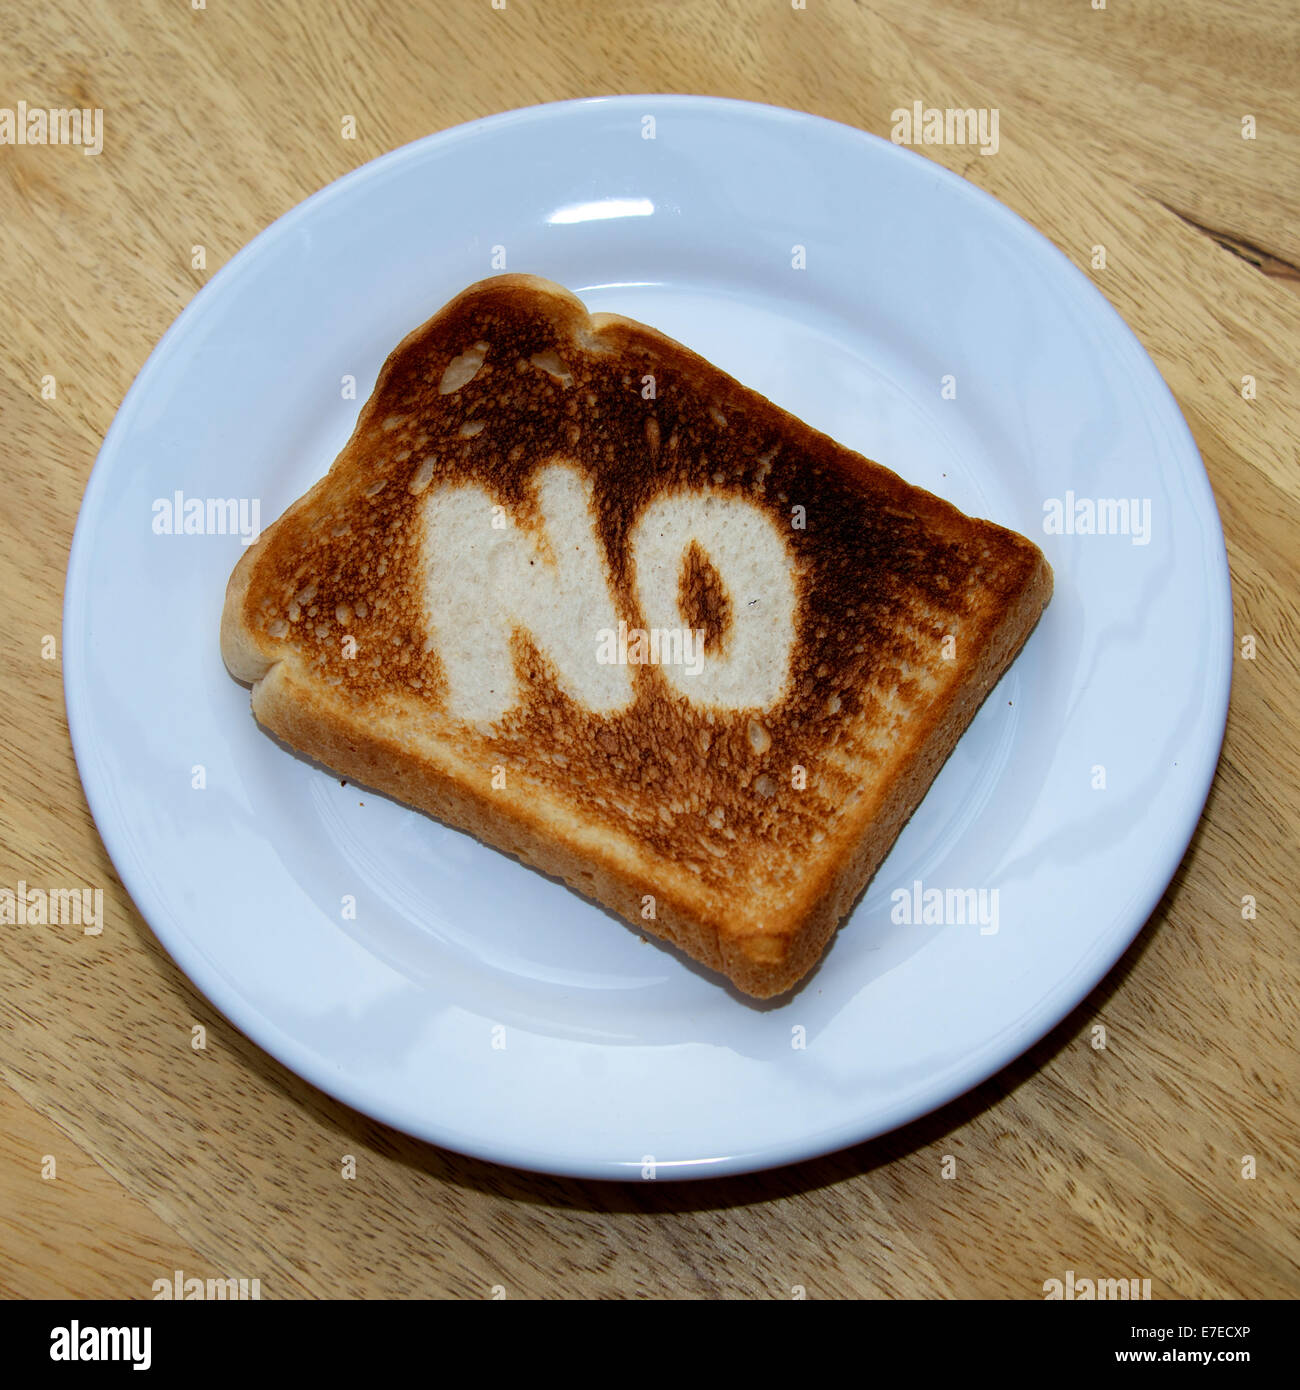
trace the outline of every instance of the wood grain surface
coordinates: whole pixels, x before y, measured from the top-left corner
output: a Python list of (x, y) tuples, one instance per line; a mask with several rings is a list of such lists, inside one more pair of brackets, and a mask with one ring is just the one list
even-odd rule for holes
[[(0, 102), (103, 108), (104, 151), (1, 145), (0, 418), (4, 448), (0, 883), (101, 883), (116, 929), (97, 935), (5, 924), (0, 1053), (0, 1293), (146, 1298), (171, 1273), (259, 1278), (263, 1298), (376, 1296), (665, 1298), (946, 1297), (1042, 1298), (1044, 1280), (1075, 1273), (1150, 1277), (1153, 1297), (1294, 1296), (1300, 1291), (1294, 1028), (1297, 970), (1297, 608), (1300, 309), (1300, 29), (1290, 0), (1071, 4), (890, 0), (547, 0), (314, 3), (63, 3), (9, 8), (0, 47)], [(300, 1081), (226, 1024), (170, 962), (119, 886), (82, 796), (64, 720), (59, 643), (64, 566), (82, 492), (106, 427), (149, 351), (203, 282), (271, 220), (348, 169), (426, 133), (506, 108), (583, 95), (660, 91), (726, 95), (804, 109), (887, 136), (897, 106), (998, 107), (1001, 145), (995, 158), (947, 145), (923, 151), (1001, 198), (1088, 272), (1155, 358), (1195, 433), (1219, 501), (1232, 569), (1237, 635), (1256, 638), (1255, 659), (1238, 658), (1223, 760), (1196, 838), (1159, 909), (1113, 975), (1038, 1047), (967, 1097), (885, 1139), (773, 1173), (701, 1184), (614, 1185), (534, 1177), (439, 1151), (365, 1119)], [(209, 1030), (206, 1052), (189, 1046), (195, 1023)], [(356, 1155), (357, 1178), (341, 1180), (342, 1155)], [(206, 269), (191, 270), (192, 245), (207, 247)], [(355, 141), (339, 136), (346, 113), (358, 118)]]

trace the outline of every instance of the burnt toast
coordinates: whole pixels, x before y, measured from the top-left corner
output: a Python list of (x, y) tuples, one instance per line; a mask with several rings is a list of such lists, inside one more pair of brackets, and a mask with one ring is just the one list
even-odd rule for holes
[(1016, 655), (1052, 594), (1052, 571), (1036, 545), (1015, 532), (964, 513), (821, 434), (660, 332), (614, 314), (592, 314), (564, 287), (530, 275), (503, 275), (472, 285), (405, 338), (387, 359), (350, 439), (325, 477), (250, 545), (229, 579), (221, 625), (221, 650), (231, 674), (252, 686), (252, 712), (269, 731), (344, 776), (393, 796), (549, 873), (763, 999), (791, 989), (813, 966), (988, 693)]

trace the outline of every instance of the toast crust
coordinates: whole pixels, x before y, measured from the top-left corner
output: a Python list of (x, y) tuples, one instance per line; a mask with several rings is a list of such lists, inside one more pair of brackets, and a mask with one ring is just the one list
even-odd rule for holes
[[(616, 315), (591, 315), (569, 291), (535, 276), (505, 275), (473, 285), (404, 339), (386, 362), (352, 436), (328, 474), (246, 550), (229, 581), (221, 626), (222, 653), (232, 674), (253, 686), (253, 713), (266, 728), (341, 774), (411, 804), (560, 879), (763, 999), (786, 992), (811, 969), (988, 693), (1022, 646), (1051, 595), (1052, 571), (1036, 546), (1010, 530), (972, 518), (820, 434), (659, 332)], [(548, 543), (534, 480), (558, 456), (590, 483), (592, 514), (617, 612), (635, 627), (640, 617), (632, 530), (650, 504), (676, 489), (746, 498), (787, 534), (799, 608), (788, 673), (779, 698), (761, 709), (709, 709), (687, 698), (653, 665), (635, 669), (629, 707), (611, 715), (584, 708), (528, 631), (515, 630), (510, 645), (520, 699), (490, 724), (456, 718), (430, 624), (421, 507), (437, 487), (472, 483), (542, 545)], [(722, 642), (737, 599), (699, 557), (684, 566), (678, 606)]]

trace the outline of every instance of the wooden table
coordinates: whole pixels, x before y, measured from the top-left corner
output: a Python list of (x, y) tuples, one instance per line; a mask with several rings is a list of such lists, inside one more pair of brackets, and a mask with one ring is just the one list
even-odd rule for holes
[[(0, 1290), (9, 1294), (144, 1297), (173, 1273), (259, 1277), (263, 1295), (515, 1297), (755, 1297), (986, 1296), (1035, 1299), (1064, 1273), (1150, 1277), (1154, 1298), (1300, 1293), (1295, 1117), (1297, 964), (1297, 450), (1300, 445), (1300, 128), (1295, 87), (1300, 35), (1290, 2), (1048, 4), (819, 0), (510, 0), (317, 6), (301, 0), (61, 4), (10, 12), (0, 62), (4, 101), (104, 108), (104, 151), (0, 145), (0, 206), (5, 232), (0, 388), (4, 449), (0, 882), (102, 883), (116, 928), (97, 938), (7, 924), (0, 1001)], [(1001, 142), (996, 158), (945, 145), (923, 151), (1002, 198), (1090, 274), (1151, 352), (1191, 424), (1219, 499), (1232, 569), (1238, 638), (1255, 637), (1255, 659), (1238, 658), (1223, 760), (1200, 829), (1160, 908), (1114, 974), (1037, 1048), (975, 1092), (895, 1135), (784, 1171), (700, 1185), (607, 1185), (533, 1177), (439, 1151), (365, 1119), (304, 1084), (227, 1025), (171, 963), (118, 885), (82, 796), (67, 736), (61, 686), (60, 605), (67, 552), (84, 484), (108, 424), (151, 347), (203, 282), (273, 218), (351, 168), (417, 136), (501, 109), (581, 95), (659, 90), (724, 95), (801, 108), (888, 136), (895, 107), (997, 107)], [(357, 1156), (357, 1179), (340, 1179), (342, 1155)], [(207, 1051), (190, 1048), (194, 1024), (208, 1028)]]

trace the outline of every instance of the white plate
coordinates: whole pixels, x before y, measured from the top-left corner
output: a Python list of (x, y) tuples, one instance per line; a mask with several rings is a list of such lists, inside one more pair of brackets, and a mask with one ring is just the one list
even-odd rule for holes
[[(1064, 1017), (1110, 969), (1158, 902), (1189, 841), (1214, 773), (1226, 715), (1232, 630), (1228, 571), (1215, 503), (1191, 435), (1154, 365), (1102, 296), (1049, 243), (991, 198), (923, 158), (850, 128), (783, 109), (690, 96), (582, 100), (503, 114), (426, 138), (353, 172), (277, 221), (217, 274), (166, 334), (125, 399), (91, 475), (72, 549), (65, 601), (65, 696), (79, 768), (101, 835), (134, 902), (181, 968), (232, 1022), (297, 1073), (367, 1114), (448, 1148), (531, 1169), (603, 1178), (694, 1177), (766, 1168), (839, 1148), (912, 1120), (998, 1071)], [(509, 269), (540, 273), (574, 288), (593, 310), (615, 310), (657, 326), (820, 429), (967, 509), (1035, 537), (1056, 569), (1056, 595), (1022, 655), (990, 697), (816, 972), (792, 997), (758, 1006), (554, 883), (467, 837), (297, 760), (259, 730), (218, 652), (218, 622), (238, 537), (154, 534), (156, 499), (257, 498), (266, 525), (329, 467), (390, 348), (464, 286), (492, 273), (501, 246)], [(1150, 536), (1044, 534), (1045, 500), (1075, 497), (1149, 499)], [(997, 927), (896, 923), (894, 891), (997, 889)]]

